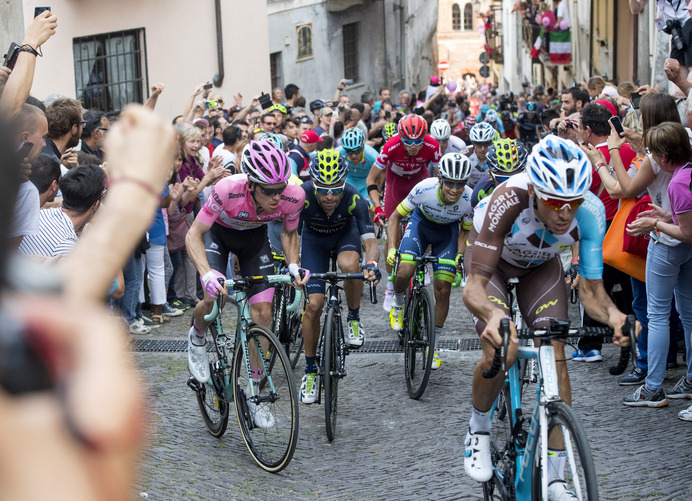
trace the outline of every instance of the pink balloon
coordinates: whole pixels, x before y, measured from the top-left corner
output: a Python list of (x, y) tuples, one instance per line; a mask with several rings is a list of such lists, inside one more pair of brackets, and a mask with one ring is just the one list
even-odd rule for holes
[(560, 26), (559, 26), (561, 30), (567, 30), (569, 27), (569, 23), (565, 20), (563, 20), (560, 22)]
[(549, 17), (546, 16), (542, 18), (542, 22), (543, 26), (548, 27), (550, 25), (550, 21)]
[(447, 81), (446, 87), (449, 92), (454, 92), (457, 88), (457, 83), (454, 81), (449, 81), (448, 83)]

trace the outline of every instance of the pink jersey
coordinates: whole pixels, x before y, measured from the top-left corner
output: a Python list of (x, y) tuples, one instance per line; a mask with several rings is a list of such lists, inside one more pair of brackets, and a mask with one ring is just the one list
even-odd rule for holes
[(256, 228), (270, 221), (284, 218), (284, 227), (288, 230), (294, 230), (298, 227), (300, 213), (304, 205), (305, 197), (305, 191), (298, 185), (288, 184), (282, 195), (278, 206), (275, 212), (257, 214), (254, 201), (247, 187), (247, 176), (242, 173), (221, 179), (213, 188), (206, 202), (196, 217), (200, 222), (210, 227), (216, 222), (223, 226), (238, 230), (247, 230)]
[(411, 156), (407, 153), (401, 140), (398, 133), (389, 139), (382, 148), (380, 153), (374, 165), (383, 170), (386, 169), (387, 173), (387, 181), (390, 181), (390, 173), (401, 177), (405, 177), (409, 178), (417, 174), (422, 170), (427, 171), (428, 163), (432, 162), (433, 167), (437, 167), (441, 157), (439, 144), (435, 139), (428, 135), (425, 136), (423, 145), (420, 151), (415, 157)]

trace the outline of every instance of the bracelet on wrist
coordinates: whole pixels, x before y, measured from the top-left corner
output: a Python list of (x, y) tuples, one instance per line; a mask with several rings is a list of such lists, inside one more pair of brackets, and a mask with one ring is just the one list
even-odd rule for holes
[(618, 147), (611, 147), (613, 148), (609, 148), (609, 152), (615, 150), (620, 151), (620, 148)]
[(23, 44), (18, 47), (17, 51), (27, 52), (32, 54), (38, 57), (42, 57), (42, 52), (40, 51), (40, 47), (36, 49), (32, 46), (28, 44)]
[(659, 231), (657, 227), (658, 223), (659, 223), (659, 219), (657, 218), (654, 223), (653, 227), (654, 231), (658, 232)]
[(579, 258), (578, 256), (573, 258), (572, 257), (571, 264), (578, 264), (579, 262)]
[(374, 261), (369, 261), (365, 264), (370, 264), (376, 267), (376, 268), (378, 267), (378, 263)]
[(134, 178), (123, 176), (124, 177), (112, 178), (108, 179), (105, 184), (106, 188), (110, 188), (112, 186), (117, 183), (124, 182), (135, 184), (157, 198), (160, 198), (161, 193), (153, 187), (147, 183), (141, 180)]

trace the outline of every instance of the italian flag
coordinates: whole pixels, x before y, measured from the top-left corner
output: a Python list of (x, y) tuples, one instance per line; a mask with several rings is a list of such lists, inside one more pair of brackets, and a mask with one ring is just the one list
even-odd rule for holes
[(534, 59), (538, 58), (545, 30), (543, 29), (542, 28), (534, 44), (530, 54), (532, 59)]
[(551, 64), (567, 64), (571, 63), (571, 31), (567, 30), (559, 31), (550, 32), (549, 60)]

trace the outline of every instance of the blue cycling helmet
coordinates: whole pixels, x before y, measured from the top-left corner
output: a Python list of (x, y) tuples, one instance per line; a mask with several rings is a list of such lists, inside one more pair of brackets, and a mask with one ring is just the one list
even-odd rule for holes
[(556, 198), (568, 201), (583, 198), (589, 190), (592, 180), (592, 167), (584, 152), (573, 142), (554, 135), (549, 135), (534, 146), (528, 160), (526, 170), (531, 184), (540, 198)]
[(483, 114), (487, 113), (490, 109), (490, 106), (488, 105), (482, 105), (480, 109), (481, 113)]
[(344, 132), (342, 138), (341, 144), (344, 149), (349, 150), (358, 150), (364, 147), (365, 138), (363, 132), (359, 129), (355, 127), (352, 127)]
[(266, 140), (270, 141), (283, 150), (284, 149), (284, 145), (283, 141), (280, 136), (274, 133), (266, 132), (258, 136), (257, 140), (260, 141)]
[(532, 101), (528, 103), (527, 104), (526, 108), (528, 112), (536, 112), (536, 110), (537, 106), (535, 102)]

